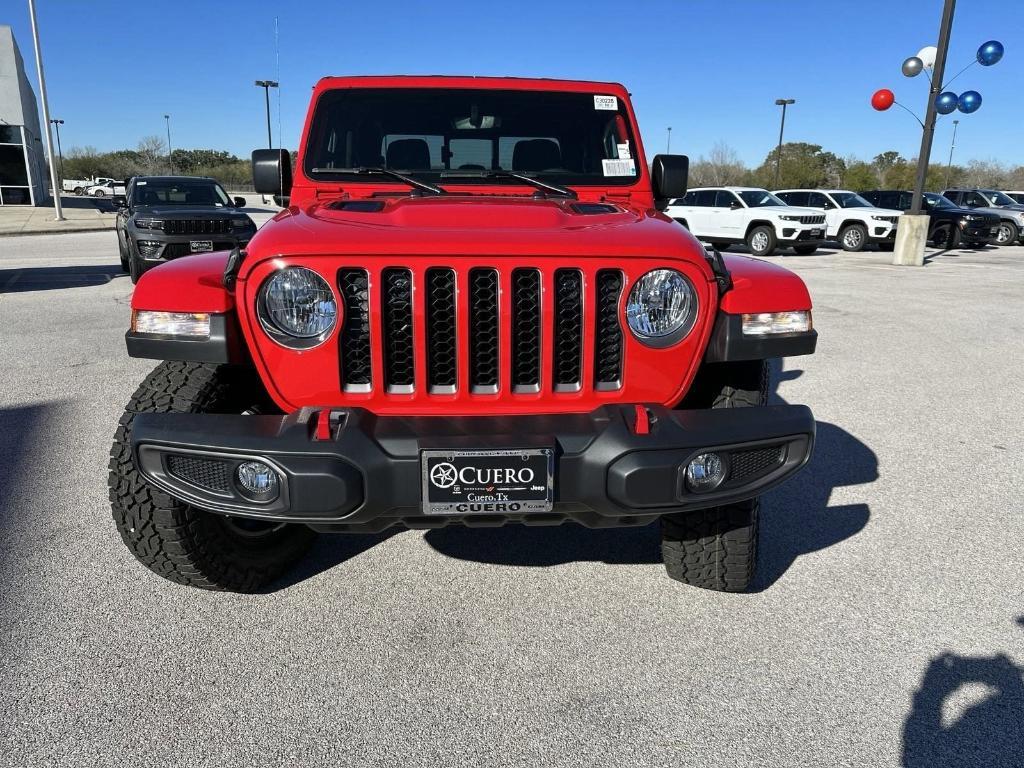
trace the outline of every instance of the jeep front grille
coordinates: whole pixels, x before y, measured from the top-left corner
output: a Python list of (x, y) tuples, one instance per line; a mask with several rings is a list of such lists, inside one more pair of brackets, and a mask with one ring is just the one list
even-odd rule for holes
[(226, 234), (230, 232), (230, 221), (226, 219), (169, 219), (164, 221), (164, 232), (171, 235), (194, 234)]
[(800, 223), (807, 225), (825, 224), (825, 215), (804, 215), (800, 217)]
[(440, 396), (458, 393), (526, 395), (541, 392), (571, 392), (620, 389), (623, 381), (623, 337), (619, 305), (625, 282), (621, 270), (565, 267), (547, 271), (527, 266), (504, 271), (488, 266), (455, 269), (447, 265), (414, 269), (391, 267), (370, 274), (362, 268), (341, 268), (337, 280), (344, 313), (338, 348), (342, 390), (349, 392), (371, 392), (380, 388), (391, 394)]

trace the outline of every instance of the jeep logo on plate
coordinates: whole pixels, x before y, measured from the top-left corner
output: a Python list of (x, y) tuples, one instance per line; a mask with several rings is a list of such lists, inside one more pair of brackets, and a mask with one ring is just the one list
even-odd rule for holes
[(551, 510), (553, 499), (553, 450), (549, 448), (452, 451), (448, 450), (425, 450), (421, 452), (422, 502), (424, 514), (480, 514), (508, 512), (542, 512)]

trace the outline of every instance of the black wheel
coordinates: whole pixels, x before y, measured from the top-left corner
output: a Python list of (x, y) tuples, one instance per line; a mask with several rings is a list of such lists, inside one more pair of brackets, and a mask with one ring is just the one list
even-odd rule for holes
[(945, 249), (952, 249), (958, 247), (961, 241), (961, 233), (959, 227), (952, 223), (949, 222), (938, 225), (933, 231), (932, 238), (932, 243), (934, 247)]
[(777, 246), (777, 239), (774, 230), (771, 226), (761, 225), (753, 228), (748, 234), (746, 243), (751, 252), (755, 256), (766, 257), (773, 254)]
[[(120, 262), (122, 270), (127, 273), (131, 273), (131, 267), (130, 263), (131, 259), (130, 251), (126, 246), (125, 241), (119, 231), (118, 236), (118, 245)], [(137, 280), (133, 280), (135, 283)]]
[(129, 254), (128, 259), (128, 270), (132, 284), (137, 284), (142, 275), (145, 271), (145, 267), (142, 263), (141, 259), (133, 254)]
[(1016, 243), (1020, 234), (1020, 230), (1014, 222), (1005, 220), (1000, 223), (995, 241), (996, 245), (1012, 245)]
[(97, 190), (92, 194), (96, 197), (103, 197), (105, 196), (105, 192), (101, 189)]
[(793, 249), (796, 254), (801, 255), (810, 255), (816, 252), (819, 246), (813, 245), (802, 245), (800, 246), (794, 246)]
[(176, 583), (214, 590), (245, 592), (258, 591), (287, 571), (306, 551), (316, 536), (307, 526), (231, 517), (207, 512), (178, 501), (147, 484), (136, 469), (131, 450), (131, 431), (135, 415), (142, 412), (241, 413), (265, 412), (272, 407), (254, 371), (248, 368), (172, 361), (159, 364), (130, 399), (117, 429), (111, 451), (109, 485), (113, 519), (122, 539), (134, 556), (153, 572)]
[(80, 186), (76, 186), (73, 191), (76, 196), (80, 196), (84, 193), (84, 189)]
[[(754, 576), (756, 563), (759, 498), (736, 503), (662, 516), (661, 526), (663, 563), (670, 577), (685, 584), (718, 591), (739, 592), (748, 588)], [(768, 386), (768, 368), (762, 360), (748, 362), (704, 365), (681, 407), (700, 408), (732, 408), (764, 406), (767, 402)]]
[(839, 234), (839, 241), (843, 250), (853, 252), (861, 251), (867, 243), (868, 235), (867, 228), (862, 224), (850, 224), (842, 229)]

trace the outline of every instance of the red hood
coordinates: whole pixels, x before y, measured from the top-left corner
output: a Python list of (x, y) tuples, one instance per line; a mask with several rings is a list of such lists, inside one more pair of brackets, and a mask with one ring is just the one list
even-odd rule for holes
[(614, 213), (580, 213), (574, 207), (573, 201), (477, 195), (452, 195), (448, 197), (406, 197), (386, 199), (382, 211), (364, 212), (334, 209), (328, 201), (303, 208), (291, 207), (276, 216), (273, 224), (262, 229), (249, 244), (246, 265), (279, 255), (401, 254), (410, 255), (484, 255), (647, 256), (703, 262), (702, 248), (684, 229), (660, 212), (616, 204)]

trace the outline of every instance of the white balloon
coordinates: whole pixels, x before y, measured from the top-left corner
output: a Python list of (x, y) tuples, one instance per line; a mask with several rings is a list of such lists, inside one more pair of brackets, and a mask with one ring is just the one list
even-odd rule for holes
[(917, 53), (917, 57), (921, 59), (926, 69), (932, 69), (934, 66), (937, 53), (937, 48), (934, 46), (925, 46)]

